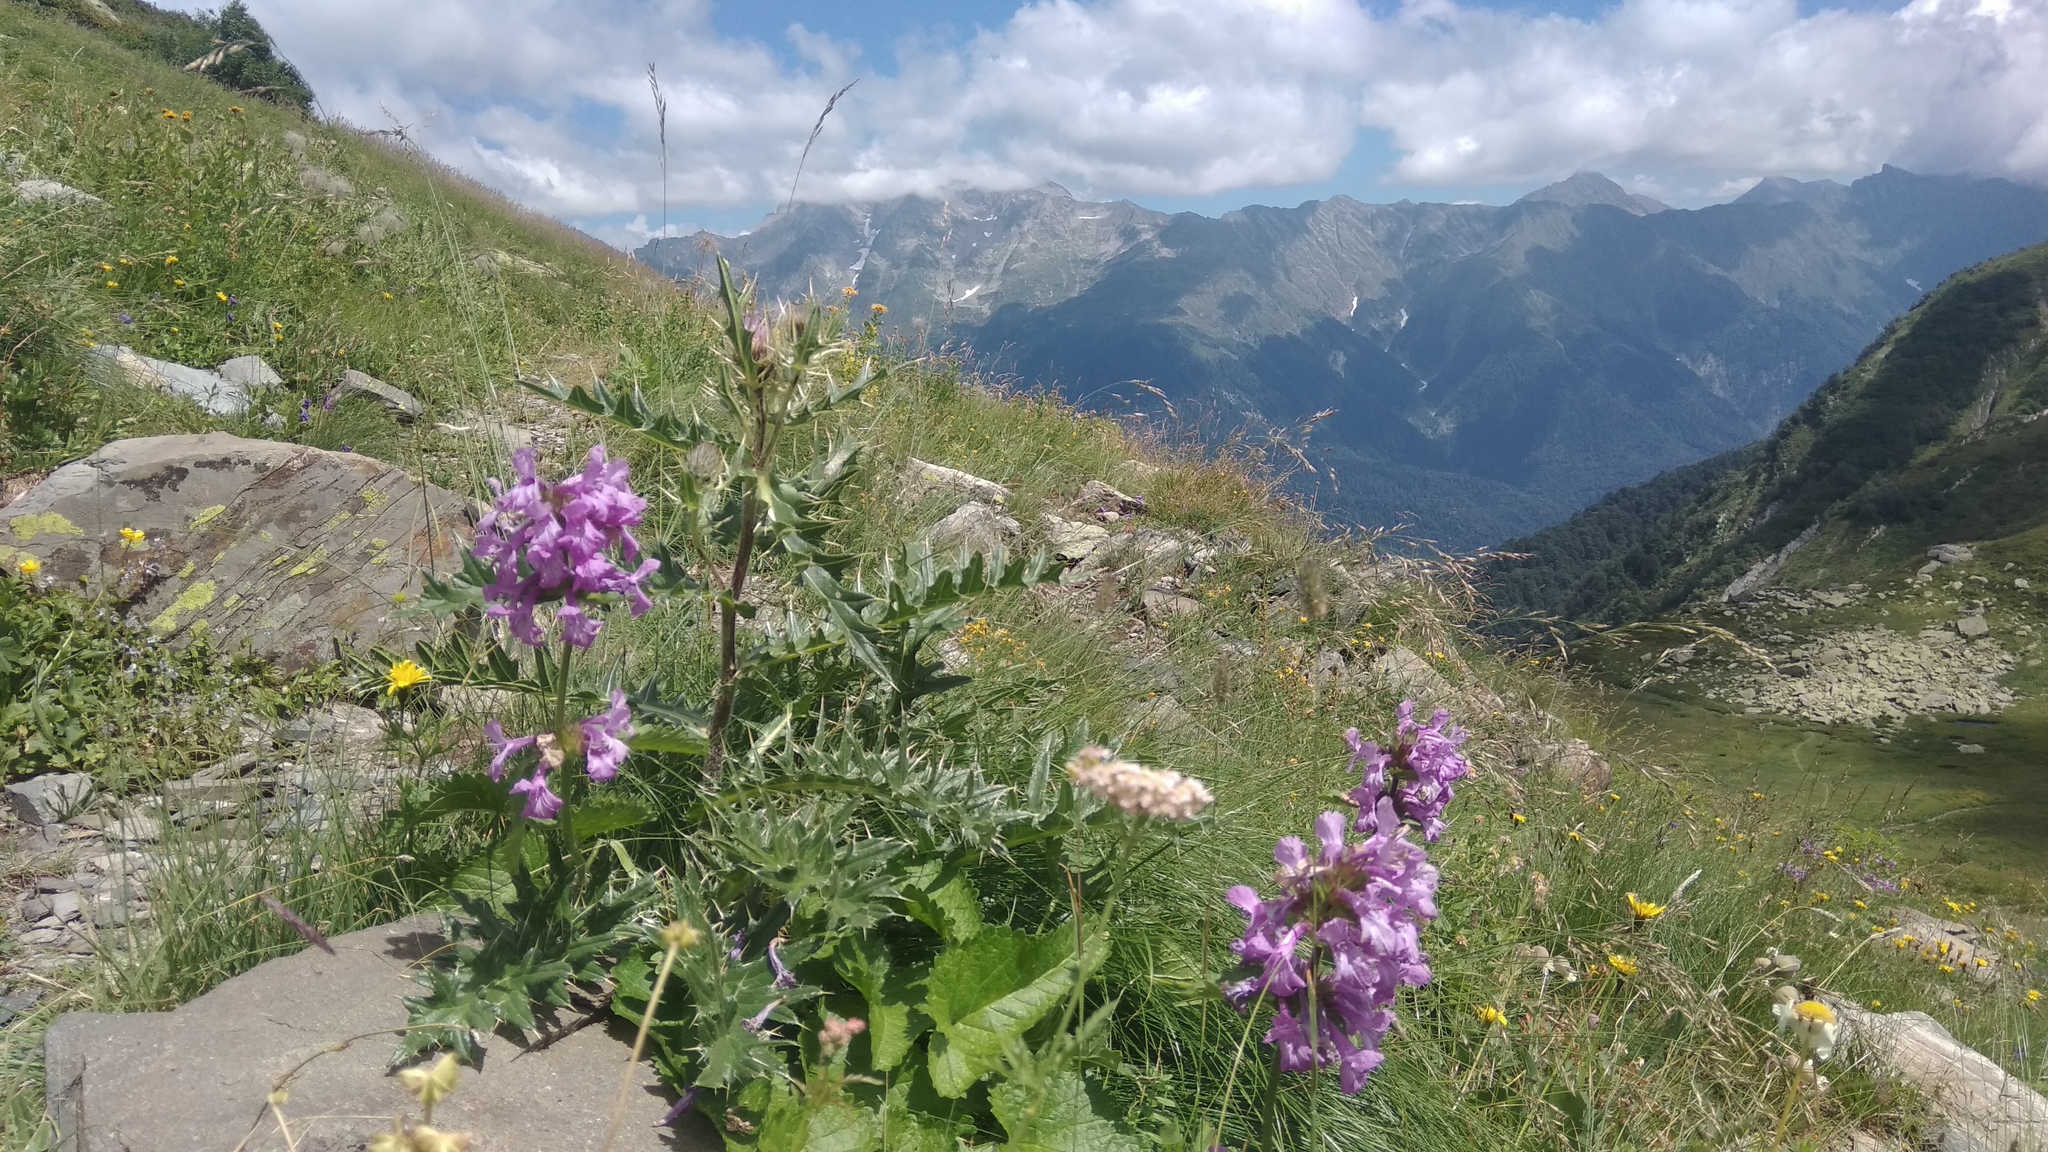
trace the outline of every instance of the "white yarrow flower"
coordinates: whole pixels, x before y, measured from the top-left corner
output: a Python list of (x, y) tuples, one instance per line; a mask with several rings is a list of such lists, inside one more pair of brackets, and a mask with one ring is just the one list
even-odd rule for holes
[(1213, 802), (1213, 796), (1202, 782), (1173, 771), (1149, 768), (1116, 758), (1108, 749), (1089, 745), (1076, 754), (1066, 767), (1071, 780), (1095, 796), (1130, 815), (1176, 821), (1190, 821)]

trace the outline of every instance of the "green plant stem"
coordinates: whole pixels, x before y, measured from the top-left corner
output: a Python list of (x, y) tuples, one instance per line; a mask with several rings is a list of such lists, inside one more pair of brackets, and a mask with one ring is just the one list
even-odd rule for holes
[(1804, 1065), (1793, 1069), (1785, 1101), (1768, 1152), (1779, 1152), (1793, 1113)]
[(1262, 1107), (1261, 1136), (1261, 1152), (1281, 1152), (1278, 1128), (1278, 1106), (1280, 1083), (1284, 1073), (1280, 1065), (1281, 1048), (1277, 1044), (1273, 1046), (1270, 1070)]
[(655, 981), (648, 1004), (643, 1014), (622, 1080), (614, 1111), (602, 1147), (602, 1152), (610, 1152), (622, 1121), (632, 1086), (634, 1073), (643, 1054), (646, 1041), (666, 983), (680, 950), (680, 944), (672, 942), (666, 950)]
[(707, 732), (708, 751), (705, 768), (705, 779), (715, 781), (721, 771), (724, 757), (724, 733), (732, 715), (737, 675), (736, 636), (737, 608), (743, 594), (754, 545), (758, 504), (751, 488), (743, 498), (740, 530), (727, 601), (721, 605), (719, 649), (719, 681), (713, 713)]

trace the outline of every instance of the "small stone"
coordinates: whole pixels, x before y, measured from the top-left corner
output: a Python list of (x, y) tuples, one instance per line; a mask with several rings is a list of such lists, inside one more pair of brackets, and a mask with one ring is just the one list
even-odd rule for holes
[(378, 402), (402, 421), (409, 422), (423, 414), (424, 409), (420, 402), (410, 394), (358, 370), (349, 369), (344, 372), (338, 387), (339, 394), (343, 396), (355, 395), (366, 396)]
[(51, 773), (6, 785), (7, 795), (16, 813), (25, 823), (41, 826), (56, 825), (80, 813), (94, 793), (95, 785), (92, 777), (77, 773)]
[(136, 915), (137, 911), (131, 900), (117, 898), (98, 901), (91, 908), (91, 920), (94, 926), (101, 928), (126, 926)]
[(2013, 581), (2013, 586), (2017, 589), (2026, 590), (2031, 587), (2029, 580), (2023, 577), (2016, 577)]
[(62, 921), (67, 921), (79, 918), (81, 905), (79, 895), (75, 892), (62, 892), (52, 894), (46, 899), (50, 910), (48, 914)]
[(1147, 506), (1143, 498), (1129, 495), (1100, 480), (1090, 480), (1081, 487), (1071, 505), (1077, 510), (1094, 513), (1113, 511), (1126, 516), (1144, 512)]
[(241, 389), (245, 396), (252, 396), (257, 392), (282, 385), (284, 381), (262, 356), (245, 355), (232, 358), (220, 364), (215, 371), (225, 381)]
[(1957, 753), (1966, 755), (1981, 754), (1985, 753), (1985, 748), (1982, 744), (1966, 743), (1955, 745)]
[(62, 939), (65, 935), (64, 930), (57, 928), (37, 928), (22, 934), (20, 938), (25, 942), (32, 945), (45, 946), (55, 943)]
[(278, 728), (276, 737), (280, 742), (290, 744), (323, 743), (338, 743), (347, 749), (373, 748), (381, 744), (384, 735), (383, 722), (375, 711), (357, 705), (335, 702), (306, 715), (287, 721)]
[(1986, 635), (1990, 630), (1987, 622), (1982, 615), (1968, 615), (1959, 620), (1956, 625), (1957, 630), (1962, 636), (1974, 638)]
[(952, 491), (986, 503), (1002, 503), (1012, 498), (1011, 490), (1003, 485), (960, 470), (911, 458), (906, 461), (901, 488), (902, 498), (906, 504), (914, 504), (936, 491)]
[(1194, 599), (1168, 591), (1157, 589), (1150, 589), (1142, 594), (1142, 604), (1147, 619), (1157, 624), (1198, 614), (1203, 610), (1201, 604)]
[(52, 915), (52, 908), (48, 900), (32, 897), (23, 901), (20, 906), (20, 921), (32, 923)]
[(73, 879), (61, 877), (40, 877), (36, 882), (36, 890), (43, 893), (53, 893), (76, 890), (77, 884)]
[(1943, 564), (1955, 564), (1969, 562), (1975, 557), (1973, 552), (1968, 546), (1953, 544), (1941, 544), (1928, 549), (1926, 554), (1933, 560)]
[(971, 501), (962, 504), (930, 529), (927, 536), (934, 547), (963, 546), (975, 552), (990, 552), (1005, 540), (1018, 534), (1021, 529), (1017, 521), (1005, 515), (997, 508), (978, 501)]
[(1078, 563), (1087, 559), (1110, 538), (1108, 530), (1098, 525), (1047, 515), (1042, 519), (1053, 557), (1071, 563)]
[(13, 190), (18, 201), (24, 204), (48, 203), (104, 206), (105, 201), (89, 193), (54, 180), (33, 178), (16, 182)]

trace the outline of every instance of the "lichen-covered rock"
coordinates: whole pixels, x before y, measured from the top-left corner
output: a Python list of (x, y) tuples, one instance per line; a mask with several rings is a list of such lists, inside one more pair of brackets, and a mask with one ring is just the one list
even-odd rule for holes
[(911, 505), (936, 492), (952, 492), (984, 503), (1002, 503), (1012, 498), (1011, 490), (1003, 485), (957, 469), (910, 458), (906, 462), (902, 479), (901, 496), (905, 503)]
[(420, 402), (409, 393), (360, 371), (348, 369), (343, 374), (337, 390), (343, 396), (353, 395), (366, 397), (380, 404), (401, 420), (409, 422), (419, 417), (424, 410)]
[[(427, 573), (457, 571), (473, 535), (469, 503), (454, 493), (418, 482), (399, 468), (373, 459), (292, 444), (210, 434), (119, 440), (52, 474), (0, 514), (0, 565), (30, 553), (42, 561), (44, 578), (106, 596), (166, 638), (187, 638), (204, 629), (224, 648), (246, 647), (291, 669), (328, 659), (337, 638), (349, 646), (404, 645), (426, 634), (427, 623), (402, 615), (403, 604), (417, 599)], [(142, 532), (142, 543), (123, 538), (123, 528)]]
[(239, 415), (247, 411), (253, 390), (216, 372), (144, 356), (122, 345), (96, 345), (90, 352), (102, 361), (109, 376), (140, 387), (150, 388), (190, 399), (211, 414), (227, 416)]
[(976, 501), (970, 501), (962, 504), (931, 528), (927, 536), (934, 547), (965, 547), (974, 552), (987, 552), (1021, 532), (1017, 521), (989, 505)]

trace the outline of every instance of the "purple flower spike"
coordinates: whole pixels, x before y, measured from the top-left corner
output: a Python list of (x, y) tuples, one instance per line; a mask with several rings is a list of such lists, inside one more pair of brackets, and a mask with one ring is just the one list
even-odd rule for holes
[(1435, 842), (1447, 827), (1441, 815), (1454, 794), (1453, 783), (1475, 773), (1471, 763), (1457, 750), (1470, 736), (1464, 729), (1448, 725), (1449, 713), (1439, 709), (1427, 726), (1413, 720), (1414, 701), (1404, 701), (1397, 710), (1397, 728), (1390, 748), (1362, 739), (1357, 729), (1348, 730), (1345, 737), (1352, 750), (1354, 767), (1363, 766), (1363, 780), (1351, 797), (1360, 810), (1358, 832), (1374, 832), (1371, 819), (1378, 810), (1377, 797), (1391, 790), (1398, 815), (1421, 826), (1425, 842)]
[(538, 648), (546, 642), (534, 612), (545, 602), (561, 602), (555, 616), (569, 645), (587, 648), (595, 641), (603, 622), (585, 612), (581, 597), (595, 593), (624, 594), (635, 617), (652, 607), (641, 583), (660, 567), (651, 557), (627, 572), (609, 555), (614, 548), (628, 564), (640, 559), (640, 548), (630, 529), (639, 524), (647, 503), (628, 486), (629, 464), (609, 460), (603, 445), (592, 447), (582, 471), (553, 484), (538, 478), (535, 451), (523, 448), (513, 455), (516, 483), (509, 487), (493, 479), (494, 507), (479, 524), (474, 556), (495, 566), (495, 580), (484, 589), (488, 615), (504, 620), (517, 640)]
[(527, 797), (522, 815), (528, 819), (551, 819), (560, 811), (564, 802), (550, 790), (546, 782), (545, 766), (537, 767), (533, 776), (516, 782), (510, 790), (513, 794)]
[(493, 745), (495, 750), (489, 769), (489, 775), (493, 781), (502, 781), (507, 761), (512, 756), (522, 751), (536, 748), (538, 736), (527, 736), (516, 738), (507, 738), (498, 720), (493, 719), (486, 725), (485, 736)]
[(631, 714), (624, 693), (616, 688), (611, 691), (611, 708), (581, 722), (586, 758), (586, 773), (592, 782), (602, 784), (613, 780), (631, 751), (624, 741), (632, 732)]
[(1264, 996), (1277, 1002), (1266, 1040), (1276, 1048), (1280, 1068), (1297, 1072), (1335, 1065), (1343, 1093), (1357, 1093), (1383, 1059), (1379, 1043), (1395, 1021), (1391, 1009), (1400, 986), (1421, 986), (1433, 979), (1427, 956), (1420, 948), (1421, 929), (1438, 915), (1435, 897), (1439, 876), (1424, 847), (1408, 841), (1409, 819), (1440, 832), (1450, 784), (1471, 769), (1455, 750), (1465, 737), (1461, 730), (1443, 731), (1448, 717), (1440, 712), (1427, 727), (1413, 724), (1412, 705), (1402, 705), (1392, 751), (1346, 733), (1356, 760), (1366, 763), (1363, 784), (1351, 794), (1357, 813), (1325, 812), (1316, 821), (1314, 851), (1301, 838), (1285, 837), (1274, 847), (1278, 895), (1266, 900), (1248, 886), (1233, 887), (1226, 899), (1247, 915), (1247, 928), (1232, 947), (1250, 974), (1224, 989), (1228, 1001), (1245, 1011)]

